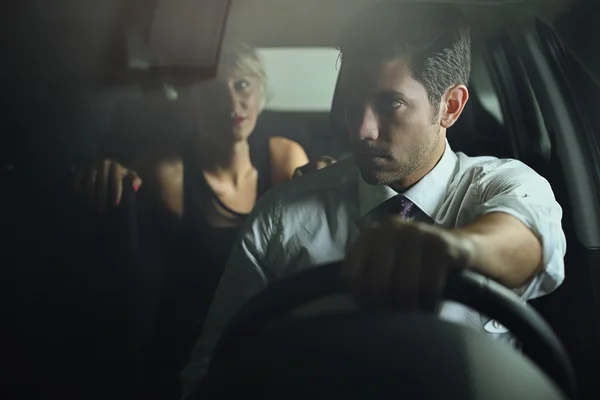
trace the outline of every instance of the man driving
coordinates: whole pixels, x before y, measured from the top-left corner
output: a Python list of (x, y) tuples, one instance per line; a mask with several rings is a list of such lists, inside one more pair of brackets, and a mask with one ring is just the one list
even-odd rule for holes
[(460, 305), (441, 302), (447, 271), (452, 268), (469, 268), (490, 277), (516, 292), (524, 301), (549, 293), (562, 283), (564, 276), (565, 239), (561, 226), (562, 211), (547, 181), (520, 161), (490, 157), (471, 157), (452, 151), (446, 139), (446, 130), (456, 122), (469, 98), (467, 86), (470, 70), (470, 37), (458, 11), (446, 5), (409, 5), (398, 3), (384, 3), (370, 8), (350, 21), (343, 33), (340, 47), (342, 58), (339, 97), (344, 104), (347, 126), (353, 146), (354, 157), (280, 186), (268, 193), (256, 207), (247, 223), (226, 267), (208, 314), (204, 329), (183, 372), (184, 393), (204, 375), (210, 355), (227, 323), (246, 301), (273, 282), (307, 268), (343, 259), (342, 277), (359, 306), (404, 311), (438, 312), (441, 318), (463, 324), (498, 337), (510, 335), (503, 327)]

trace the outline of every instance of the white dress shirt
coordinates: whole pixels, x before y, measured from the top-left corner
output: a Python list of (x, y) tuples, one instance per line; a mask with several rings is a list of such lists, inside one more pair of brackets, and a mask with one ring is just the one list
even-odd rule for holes
[[(258, 203), (246, 224), (227, 264), (209, 311), (203, 331), (182, 374), (184, 393), (191, 388), (191, 384), (204, 375), (210, 355), (227, 323), (246, 301), (273, 282), (307, 268), (341, 260), (357, 238), (368, 214), (388, 199), (399, 194), (387, 186), (368, 185), (362, 178), (352, 158), (339, 161), (334, 165), (283, 184), (268, 192)], [(442, 158), (431, 172), (403, 194), (438, 226), (450, 229), (466, 225), (483, 215), (493, 212), (503, 212), (518, 218), (539, 237), (543, 245), (543, 270), (525, 287), (515, 290), (524, 301), (549, 293), (562, 283), (564, 276), (563, 258), (566, 250), (566, 242), (561, 225), (562, 211), (547, 181), (520, 161), (490, 157), (469, 157), (461, 153), (454, 153), (446, 142), (446, 148)], [(498, 338), (511, 337), (503, 327), (474, 311), (455, 303), (447, 302), (442, 305), (440, 318), (467, 325)]]

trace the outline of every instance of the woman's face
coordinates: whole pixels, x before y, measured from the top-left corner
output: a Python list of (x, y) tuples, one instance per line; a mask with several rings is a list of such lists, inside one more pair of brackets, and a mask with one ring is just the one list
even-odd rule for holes
[(196, 107), (194, 111), (198, 118), (202, 139), (223, 143), (228, 142), (232, 143), (247, 140), (254, 129), (259, 114), (263, 97), (260, 79), (254, 75), (240, 71), (224, 68), (216, 80), (203, 84), (194, 95)]

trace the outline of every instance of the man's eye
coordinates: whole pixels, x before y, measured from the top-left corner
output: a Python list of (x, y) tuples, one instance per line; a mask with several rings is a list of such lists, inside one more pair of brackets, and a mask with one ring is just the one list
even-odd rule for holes
[(383, 99), (376, 102), (376, 108), (378, 112), (384, 115), (388, 115), (392, 114), (405, 105), (403, 101), (399, 99)]
[(405, 106), (406, 104), (403, 100), (399, 99), (395, 99), (394, 102), (394, 103), (396, 107)]

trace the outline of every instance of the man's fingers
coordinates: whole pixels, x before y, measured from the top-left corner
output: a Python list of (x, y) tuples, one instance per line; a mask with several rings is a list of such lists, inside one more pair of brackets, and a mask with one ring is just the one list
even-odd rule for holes
[(370, 251), (370, 242), (373, 236), (368, 233), (374, 230), (372, 228), (368, 228), (364, 230), (360, 237), (347, 253), (342, 266), (342, 280), (352, 295), (360, 302), (363, 295), (362, 280), (366, 260)]
[(435, 228), (414, 222), (407, 222), (397, 218), (392, 218), (382, 226), (371, 227), (364, 230), (356, 244), (352, 246), (345, 259), (342, 271), (342, 276), (345, 284), (361, 305), (376, 308), (390, 307), (402, 311), (425, 311), (434, 312), (438, 310), (446, 283), (447, 272), (456, 260), (466, 257), (462, 253), (468, 253), (468, 249), (461, 250), (461, 246)]
[(331, 163), (325, 160), (319, 160), (315, 162), (315, 169), (318, 170), (319, 170), (326, 167), (330, 165)]
[(392, 278), (392, 304), (395, 309), (405, 311), (417, 311), (419, 306), (418, 299), (418, 294), (419, 272), (422, 267), (421, 237), (421, 233), (415, 229), (402, 235), (396, 235), (396, 240), (402, 241), (401, 247), (404, 251), (398, 254), (395, 260), (394, 270)]
[(432, 312), (436, 312), (442, 299), (443, 293), (445, 286), (449, 260), (445, 242), (437, 237), (426, 237), (424, 245), (422, 249), (422, 266), (419, 277), (419, 308), (424, 311)]
[(326, 167), (335, 163), (337, 160), (332, 157), (328, 156), (320, 156), (315, 162), (315, 169), (318, 170)]
[(335, 163), (337, 160), (332, 157), (328, 156), (321, 156), (300, 167), (296, 168), (293, 175), (294, 178), (304, 175), (311, 172), (319, 170), (328, 166)]
[(305, 174), (307, 171), (306, 170), (309, 164), (306, 165), (301, 167), (296, 168), (296, 169), (294, 172), (293, 177), (296, 178), (305, 175)]
[(392, 281), (397, 253), (402, 251), (401, 242), (397, 241), (394, 235), (380, 236), (371, 242), (371, 250), (364, 262), (362, 282), (362, 298), (366, 306), (377, 308), (391, 307), (392, 303), (392, 292), (393, 288)]

